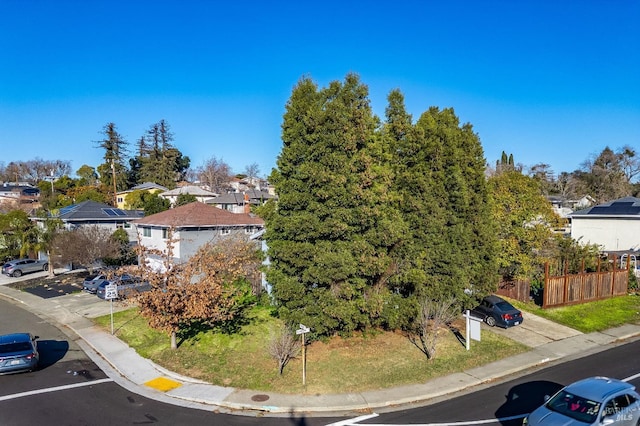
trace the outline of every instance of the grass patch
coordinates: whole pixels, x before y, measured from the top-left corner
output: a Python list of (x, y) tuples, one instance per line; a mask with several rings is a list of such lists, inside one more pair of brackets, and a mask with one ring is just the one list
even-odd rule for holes
[[(450, 332), (444, 330), (438, 345), (436, 359), (429, 360), (400, 333), (382, 332), (356, 335), (347, 339), (336, 337), (325, 342), (317, 341), (307, 346), (307, 386), (302, 387), (302, 360), (298, 358), (290, 362), (282, 375), (278, 374), (276, 361), (269, 356), (266, 349), (271, 333), (279, 324), (267, 308), (257, 308), (251, 311), (251, 321), (237, 334), (229, 335), (211, 331), (201, 332), (193, 338), (181, 343), (177, 350), (171, 350), (168, 335), (149, 328), (145, 319), (134, 309), (114, 313), (115, 334), (143, 356), (172, 371), (217, 385), (273, 392), (318, 394), (356, 392), (422, 382), (433, 378), (475, 367), (529, 350), (526, 346), (487, 331), (483, 333), (481, 342), (472, 342), (470, 351)], [(110, 332), (110, 315), (94, 319), (100, 325)]]
[(539, 316), (575, 329), (585, 333), (600, 331), (626, 324), (640, 321), (640, 295), (630, 294), (625, 296), (621, 296), (577, 305), (573, 305), (555, 308), (544, 309), (532, 303), (526, 303), (510, 300), (515, 306), (522, 310), (527, 311)]

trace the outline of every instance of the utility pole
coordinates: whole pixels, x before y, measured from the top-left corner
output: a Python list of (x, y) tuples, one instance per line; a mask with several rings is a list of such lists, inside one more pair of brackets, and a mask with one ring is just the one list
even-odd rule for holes
[(112, 157), (111, 161), (112, 177), (113, 188), (114, 192), (113, 197), (113, 206), (117, 208), (117, 189), (116, 182), (115, 169), (114, 160)]

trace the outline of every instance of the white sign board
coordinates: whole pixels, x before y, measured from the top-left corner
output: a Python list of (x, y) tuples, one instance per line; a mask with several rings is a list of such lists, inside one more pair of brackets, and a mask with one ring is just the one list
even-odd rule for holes
[(470, 338), (477, 341), (481, 341), (481, 321), (472, 319), (470, 322)]
[(306, 325), (300, 324), (299, 323), (300, 328), (296, 330), (296, 334), (298, 334), (298, 335), (310, 332), (310, 328), (305, 326)]
[(105, 300), (108, 300), (117, 299), (118, 295), (117, 286), (116, 284), (109, 284), (105, 286)]

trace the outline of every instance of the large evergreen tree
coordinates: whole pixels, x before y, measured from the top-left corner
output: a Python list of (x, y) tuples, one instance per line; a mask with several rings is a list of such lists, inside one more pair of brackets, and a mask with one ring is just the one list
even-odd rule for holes
[(390, 92), (385, 122), (381, 125), (371, 111), (366, 88), (355, 75), (348, 75), (343, 83), (335, 82), (320, 90), (309, 78), (303, 78), (294, 89), (287, 106), (282, 129), (283, 148), (270, 179), (279, 195), (278, 206), (261, 209), (266, 221), (266, 235), (271, 263), (267, 276), (284, 319), (309, 325), (316, 334), (325, 335), (380, 325), (397, 328), (416, 318), (418, 303), (426, 298), (438, 301), (456, 299), (464, 303), (468, 294), (477, 297), (495, 289), (497, 283), (496, 234), (484, 172), (486, 165), (479, 139), (469, 124), (461, 125), (452, 109), (429, 108), (414, 125), (405, 109), (403, 95), (398, 91)]
[(496, 242), (493, 221), (490, 212), (490, 200), (484, 176), (485, 162), (479, 139), (469, 124), (461, 125), (453, 110), (432, 107), (419, 118), (412, 131), (398, 141), (398, 147), (394, 150), (396, 169), (396, 187), (401, 196), (400, 210), (411, 229), (403, 245), (402, 254), (402, 267), (399, 272), (398, 283), (405, 294), (442, 300), (451, 297), (462, 299), (469, 294), (482, 295), (494, 289), (496, 284), (495, 254)]
[(98, 142), (98, 147), (104, 149), (105, 153), (103, 158), (105, 162), (97, 167), (101, 183), (111, 189), (114, 187), (114, 175), (115, 177), (115, 185), (118, 192), (127, 189), (127, 168), (126, 164), (127, 150), (127, 143), (119, 133), (114, 123), (106, 123), (101, 133), (105, 136), (102, 140)]
[(160, 120), (159, 122), (151, 125), (145, 136), (138, 143), (138, 155), (132, 165), (136, 170), (136, 177), (139, 183), (150, 181), (164, 186), (168, 188), (174, 188), (177, 182), (183, 178), (186, 171), (189, 167), (190, 161), (188, 157), (184, 157), (180, 151), (173, 146), (174, 136), (170, 129), (169, 124), (164, 120)]
[(370, 326), (381, 311), (379, 294), (385, 292), (385, 282), (392, 265), (389, 250), (395, 243), (393, 234), (394, 224), (384, 206), (387, 192), (381, 148), (375, 134), (378, 123), (370, 108), (367, 88), (351, 73), (343, 83), (335, 82), (320, 90), (309, 78), (303, 78), (294, 89), (286, 108), (282, 130), (283, 147), (271, 179), (279, 196), (278, 207), (266, 215), (267, 229), (266, 237), (272, 266), (267, 274), (280, 308), (280, 312), (286, 320), (310, 326), (316, 335), (326, 335), (336, 332), (348, 332)]

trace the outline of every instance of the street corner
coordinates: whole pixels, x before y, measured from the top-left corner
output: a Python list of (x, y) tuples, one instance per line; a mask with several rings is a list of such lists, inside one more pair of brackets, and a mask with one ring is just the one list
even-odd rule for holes
[(158, 377), (146, 382), (145, 386), (152, 388), (161, 392), (167, 392), (182, 386), (180, 382), (164, 377)]

